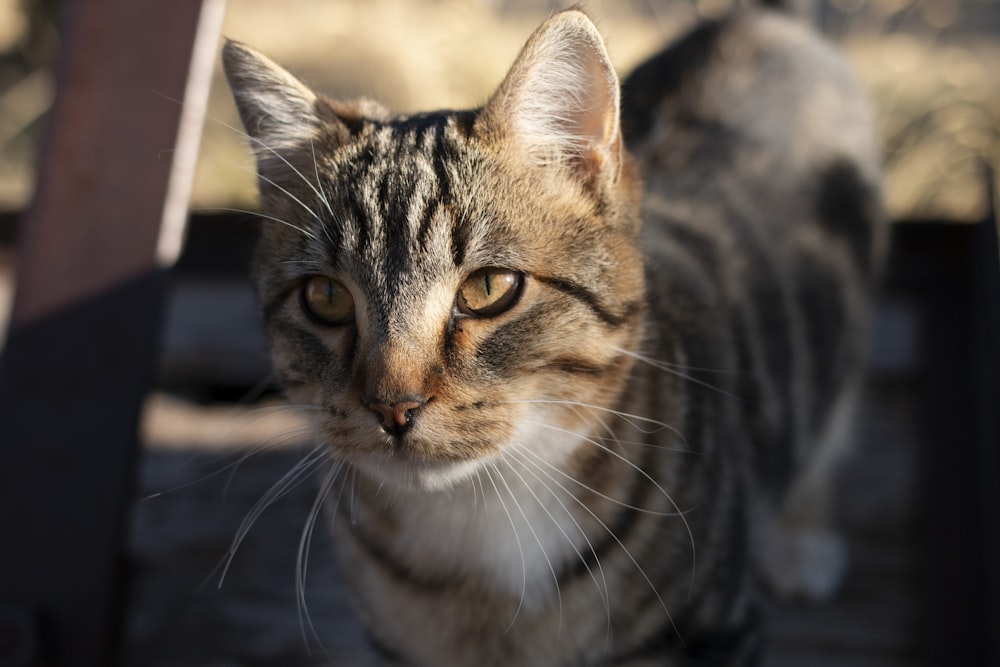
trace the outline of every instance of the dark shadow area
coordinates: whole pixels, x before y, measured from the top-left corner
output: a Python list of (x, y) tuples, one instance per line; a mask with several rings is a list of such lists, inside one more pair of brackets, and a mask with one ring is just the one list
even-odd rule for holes
[(0, 598), (5, 610), (0, 616), (0, 665), (109, 665), (117, 642), (125, 513), (133, 488), (140, 410), (152, 376), (166, 275), (155, 271), (30, 324), (11, 329), (0, 364), (0, 428), (5, 446), (0, 449), (0, 488), (3, 494), (0, 528), (4, 546), (0, 551)]

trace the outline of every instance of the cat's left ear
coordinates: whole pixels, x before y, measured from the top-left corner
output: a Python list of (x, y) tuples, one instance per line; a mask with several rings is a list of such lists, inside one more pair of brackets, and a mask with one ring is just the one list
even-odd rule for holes
[(600, 34), (590, 19), (580, 10), (567, 10), (550, 18), (530, 37), (501, 85), (484, 108), (476, 127), (486, 135), (498, 135), (501, 140), (513, 142), (515, 149), (528, 156), (531, 162), (545, 167), (566, 169), (589, 186), (600, 186), (617, 179), (621, 164), (622, 145), (619, 115), (619, 82)]

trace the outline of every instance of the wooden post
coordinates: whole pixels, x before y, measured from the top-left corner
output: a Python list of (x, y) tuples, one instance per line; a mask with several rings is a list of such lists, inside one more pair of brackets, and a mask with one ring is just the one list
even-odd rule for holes
[(992, 191), (994, 205), (987, 219), (975, 224), (914, 225), (910, 233), (909, 259), (920, 282), (910, 291), (920, 297), (923, 362), (922, 444), (917, 529), (923, 540), (925, 605), (920, 636), (921, 665), (933, 667), (956, 665), (1000, 665), (1000, 574), (996, 568), (1000, 560), (1000, 381), (1000, 262), (995, 195)]
[(212, 64), (216, 50), (224, 0), (81, 0), (66, 5), (64, 43), (59, 62), (57, 96), (50, 114), (34, 202), (21, 228), (15, 301), (7, 343), (0, 367), (0, 665), (98, 666), (115, 663), (123, 527), (131, 494), (139, 415), (152, 372), (167, 270), (179, 251)]

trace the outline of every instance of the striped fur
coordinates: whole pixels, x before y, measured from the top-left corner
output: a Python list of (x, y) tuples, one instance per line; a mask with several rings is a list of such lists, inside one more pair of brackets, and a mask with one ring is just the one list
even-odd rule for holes
[[(225, 69), (258, 162), (264, 227), (256, 267), (263, 316), (288, 397), (314, 414), (319, 435), (329, 446), (342, 491), (329, 491), (340, 557), (379, 663), (416, 665), (664, 665), (751, 664), (760, 653), (753, 562), (786, 594), (821, 595), (830, 590), (840, 548), (825, 526), (827, 483), (859, 383), (871, 289), (881, 247), (877, 160), (864, 98), (838, 54), (792, 20), (762, 13), (704, 25), (640, 67), (625, 82), (620, 110), (617, 78), (596, 29), (581, 12), (556, 14), (533, 35), (494, 97), (480, 110), (394, 117), (373, 102), (337, 103), (317, 96), (264, 56), (233, 42), (224, 49)], [(477, 281), (485, 268), (514, 286), (497, 312), (471, 312), (465, 294), (494, 295)], [(818, 570), (803, 556), (812, 551), (834, 563)], [(325, 307), (339, 314), (353, 300), (350, 318), (324, 319)]]

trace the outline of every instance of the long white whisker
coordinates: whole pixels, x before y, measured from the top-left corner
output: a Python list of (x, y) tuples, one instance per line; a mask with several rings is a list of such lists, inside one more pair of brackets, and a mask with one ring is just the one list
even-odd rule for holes
[(237, 530), (231, 545), (223, 560), (224, 564), (219, 579), (218, 586), (221, 587), (238, 550), (253, 525), (263, 512), (275, 502), (286, 495), (314, 471), (318, 465), (326, 459), (326, 446), (318, 445), (297, 463), (257, 501), (244, 518)]
[[(310, 147), (315, 179), (316, 183), (317, 195), (326, 209), (330, 217), (330, 221), (335, 224), (339, 224), (338, 219), (323, 188), (316, 156), (314, 139), (310, 136)], [(335, 247), (336, 244), (330, 234), (329, 226), (320, 224), (324, 234), (331, 247)]]
[(621, 348), (615, 347), (615, 350), (630, 357), (676, 376), (684, 380), (711, 390), (731, 399), (744, 403), (746, 399), (723, 389), (710, 383), (704, 381), (682, 372), (672, 365), (638, 353)]
[(511, 526), (517, 547), (521, 557), (522, 573), (522, 589), (518, 605), (510, 622), (502, 634), (506, 634), (513, 626), (523, 606), (525, 600), (527, 579), (527, 571), (524, 552), (517, 529), (516, 525), (511, 514), (503, 500), (491, 470), (495, 471), (498, 475), (502, 476), (495, 462), (491, 462), (488, 467), (484, 468), (488, 478), (505, 513)]
[(485, 486), (482, 480), (482, 475), (483, 469), (477, 470), (475, 478), (473, 478), (473, 482), (478, 484), (482, 498), (484, 517), (488, 519), (489, 505), (485, 490)]
[[(508, 465), (512, 460), (519, 464), (525, 472), (529, 474), (545, 488), (579, 532), (586, 544), (593, 558), (601, 577), (599, 582), (586, 558), (566, 531), (550, 512), (546, 503), (544, 503), (532, 492), (539, 504), (559, 531), (571, 546), (588, 573), (604, 603), (606, 611), (606, 647), (610, 646), (611, 636), (611, 623), (610, 600), (608, 596), (608, 584), (601, 562), (591, 541), (582, 527), (563, 501), (537, 473), (527, 467), (525, 461), (521, 458), (526, 454), (516, 447), (508, 450)], [(524, 479), (513, 466), (509, 467), (522, 481), (530, 489)], [(566, 492), (565, 488), (561, 489)]]
[[(619, 417), (641, 432), (647, 434), (651, 434), (663, 430), (668, 430), (676, 435), (687, 444), (682, 434), (674, 427), (664, 422), (650, 418), (624, 412), (603, 406), (565, 399), (524, 399), (520, 400), (505, 401), (510, 404), (524, 403), (531, 404), (549, 404), (573, 406), (610, 414)], [(649, 428), (642, 425), (651, 425), (657, 428)]]
[(612, 448), (598, 442), (592, 438), (544, 423), (537, 423), (540, 427), (571, 435), (575, 435), (601, 449), (627, 465), (652, 484), (670, 504), (674, 511), (670, 513), (660, 513), (641, 508), (631, 507), (626, 503), (609, 498), (608, 499), (621, 504), (632, 509), (662, 516), (679, 516), (688, 534), (692, 553), (692, 567), (691, 578), (693, 586), (696, 570), (696, 548), (693, 534), (684, 512), (679, 507), (668, 492), (647, 472)]
[[(250, 144), (258, 146), (275, 157), (291, 170), (314, 194), (326, 207), (332, 214), (328, 200), (318, 187), (319, 183), (318, 177), (315, 185), (296, 167), (284, 156), (261, 139), (250, 135), (245, 131), (224, 121), (210, 114), (204, 117), (246, 139)], [(281, 191), (292, 199), (317, 220), (322, 222), (321, 218), (307, 205), (287, 190), (261, 174), (258, 170), (247, 167), (240, 167), (244, 170), (255, 174)], [(290, 226), (316, 240), (314, 235), (284, 221), (273, 218), (268, 218)], [(184, 102), (164, 94), (154, 91), (157, 95), (183, 106)]]
[(255, 170), (247, 168), (246, 170), (255, 174), (261, 180), (266, 182), (281, 192), (297, 204), (316, 220), (322, 224), (322, 218), (309, 206), (298, 197), (285, 188), (278, 184), (278, 183), (259, 172)]
[(352, 526), (357, 526), (358, 522), (357, 508), (359, 504), (359, 492), (357, 484), (358, 469), (351, 467), (351, 491), (349, 496), (350, 508), (349, 506), (350, 519)]
[[(623, 440), (607, 422), (601, 418), (596, 419), (607, 435), (603, 436), (595, 434), (590, 436), (601, 442), (610, 442), (623, 448), (629, 446), (645, 448), (668, 452), (674, 452), (689, 455), (696, 455), (701, 454), (691, 449), (685, 436), (676, 428), (665, 424), (662, 429), (654, 430), (647, 430), (640, 428), (630, 421), (627, 417), (639, 418), (631, 415), (624, 416), (619, 415), (640, 432), (651, 436), (661, 430), (667, 430), (672, 433), (682, 442), (684, 446), (673, 447), (666, 445), (638, 440)], [(573, 410), (576, 415), (581, 417), (579, 409), (585, 409), (593, 413), (595, 406), (568, 401), (566, 402)]]
[(314, 191), (324, 206), (331, 217), (331, 221), (336, 221), (337, 217), (333, 210), (322, 186), (322, 179), (320, 178), (318, 164), (316, 157), (314, 139), (310, 136), (310, 147), (313, 167), (316, 180), (316, 187)]
[(308, 573), (308, 558), (312, 543), (315, 526), (323, 504), (344, 464), (338, 461), (332, 464), (318, 491), (300, 536), (297, 554), (296, 581), (296, 597), (298, 605), (300, 625), (304, 642), (308, 645), (307, 630), (320, 646), (327, 658), (332, 659), (317, 631), (310, 615), (306, 599), (306, 584)]
[[(208, 114), (204, 118), (213, 122), (232, 131), (238, 135), (246, 139), (249, 143), (257, 145), (277, 158), (305, 183), (321, 201), (325, 201), (325, 199), (315, 185), (309, 181), (301, 171), (279, 152), (260, 139), (252, 136), (242, 129), (232, 125), (215, 116)], [(163, 97), (183, 106), (183, 101), (175, 99), (169, 96), (158, 93)], [(308, 211), (318, 218), (308, 207), (304, 207)]]
[(580, 434), (541, 422), (526, 422), (568, 434), (575, 435), (620, 459), (647, 479), (669, 500), (674, 510), (664, 512), (636, 506), (628, 503), (620, 499), (609, 496), (577, 479), (557, 466), (552, 466), (554, 470), (586, 491), (624, 508), (655, 516), (668, 517), (683, 517), (685, 513), (676, 506), (665, 491), (643, 470), (605, 445), (601, 444), (593, 439)]
[(228, 497), (230, 489), (240, 466), (253, 456), (263, 451), (281, 446), (298, 438), (312, 434), (313, 430), (310, 426), (304, 425), (303, 426), (286, 431), (253, 448), (227, 467), (228, 472), (222, 493), (224, 497)]
[(582, 509), (590, 515), (619, 546), (645, 581), (658, 601), (672, 627), (680, 639), (679, 632), (665, 603), (656, 587), (631, 552), (609, 526), (578, 497), (569, 491), (561, 484), (544, 470), (539, 463), (544, 463), (547, 467), (557, 470), (559, 469), (534, 452), (524, 448), (522, 451), (528, 454), (538, 462), (525, 460), (567, 493)]
[[(346, 480), (342, 479), (338, 490), (337, 496), (330, 508), (330, 517), (339, 518), (340, 505), (346, 486)], [(341, 468), (348, 467), (343, 461), (339, 461)]]
[(672, 447), (655, 443), (645, 442), (637, 440), (622, 440), (613, 434), (606, 436), (591, 436), (596, 440), (602, 442), (611, 442), (623, 447), (631, 447), (651, 449), (660, 451), (684, 454), (695, 456), (701, 456), (700, 452), (693, 451), (685, 447)]
[(294, 224), (279, 218), (265, 214), (261, 212), (250, 211), (242, 209), (223, 207), (213, 207), (209, 208), (197, 209), (202, 212), (209, 211), (220, 211), (236, 213), (242, 213), (272, 221), (286, 226), (298, 232), (315, 241), (318, 241), (317, 237), (311, 232)]
[(612, 347), (612, 349), (626, 355), (648, 363), (652, 363), (660, 368), (678, 371), (691, 371), (717, 375), (738, 375), (743, 373), (740, 370), (697, 366), (654, 359), (651, 357), (646, 357), (640, 353), (632, 351), (616, 346)]
[[(524, 519), (528, 528), (539, 547), (541, 553), (546, 562), (552, 576), (557, 594), (557, 599), (559, 610), (559, 622), (557, 628), (557, 645), (561, 636), (563, 613), (562, 597), (557, 574), (541, 540), (524, 510), (519, 500), (517, 499), (504, 475), (500, 474), (500, 480), (506, 489), (513, 503), (518, 511)], [(542, 503), (526, 483), (525, 486), (536, 500), (540, 506), (544, 508), (544, 504)], [(526, 481), (517, 474), (516, 470), (507, 462), (507, 467), (524, 482)]]
[[(181, 483), (163, 490), (148, 494), (142, 498), (140, 502), (145, 502), (189, 488), (205, 482), (227, 472), (227, 480), (223, 489), (223, 496), (227, 495), (233, 477), (240, 466), (249, 459), (267, 450), (277, 447), (281, 447), (285, 443), (293, 440), (300, 436), (311, 433), (311, 428), (303, 426), (271, 436), (267, 441), (258, 443), (239, 455), (237, 459), (199, 477)], [(221, 436), (215, 440), (220, 443), (226, 442), (227, 436)], [(229, 434), (237, 432), (235, 428)]]

